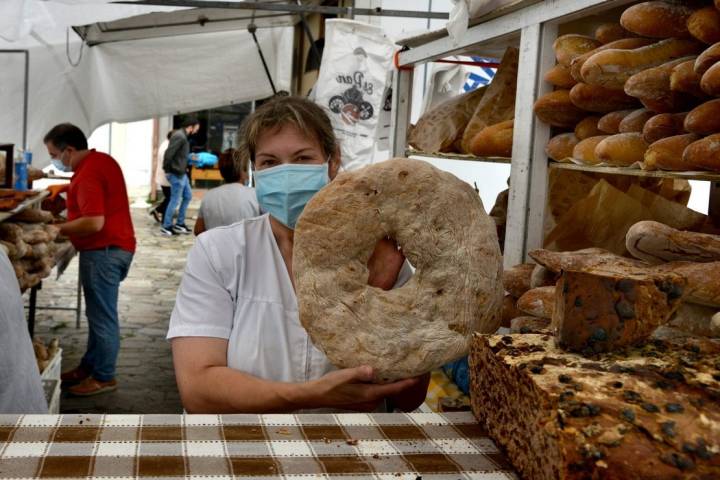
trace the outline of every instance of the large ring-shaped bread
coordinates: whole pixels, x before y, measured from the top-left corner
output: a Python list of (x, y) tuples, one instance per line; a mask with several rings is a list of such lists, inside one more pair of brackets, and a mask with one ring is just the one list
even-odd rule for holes
[[(293, 266), (301, 322), (313, 341), (339, 369), (369, 364), (375, 369), (377, 380), (385, 382), (420, 375), (468, 353), (471, 332), (492, 333), (499, 327), (502, 296), (502, 265), (495, 225), (486, 213), (478, 194), (465, 182), (420, 160), (393, 159), (338, 176), (309, 201), (295, 228)], [(402, 287), (388, 291), (368, 286), (368, 261), (378, 241), (387, 236), (395, 239), (409, 261), (416, 269), (414, 276)]]

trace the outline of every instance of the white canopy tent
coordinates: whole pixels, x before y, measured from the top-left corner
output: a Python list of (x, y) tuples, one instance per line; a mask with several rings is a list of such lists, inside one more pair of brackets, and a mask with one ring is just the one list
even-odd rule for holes
[[(23, 147), (23, 96), (28, 91), (27, 122), (27, 145), (34, 153), (33, 164), (41, 167), (50, 162), (41, 141), (44, 133), (55, 124), (66, 121), (75, 123), (89, 135), (96, 127), (111, 121), (125, 122), (249, 101), (270, 96), (273, 92), (252, 37), (247, 31), (247, 25), (252, 22), (258, 26), (257, 37), (277, 90), (289, 90), (292, 72), (293, 24), (298, 20), (296, 16), (207, 9), (187, 9), (141, 5), (111, 4), (109, 0), (3, 0), (0, 4), (0, 49), (21, 52), (0, 54), (0, 143), (10, 142)], [(25, 56), (23, 50), (29, 51), (28, 86), (25, 85)], [(129, 32), (125, 37), (111, 37), (117, 29)], [(84, 34), (93, 46), (86, 45), (76, 32)]]

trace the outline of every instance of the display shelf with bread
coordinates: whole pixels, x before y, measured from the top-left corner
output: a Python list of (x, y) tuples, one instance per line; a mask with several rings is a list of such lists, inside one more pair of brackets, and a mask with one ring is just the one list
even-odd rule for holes
[(511, 157), (481, 157), (469, 154), (432, 152), (424, 152), (410, 148), (405, 151), (405, 156), (409, 158), (438, 158), (450, 160), (470, 161), (490, 163), (498, 163), (507, 164), (511, 163)]
[[(19, 191), (7, 189), (0, 189), (0, 223), (27, 209), (36, 205), (48, 196), (49, 192), (45, 190), (39, 191)], [(7, 205), (8, 209), (3, 209), (1, 205)]]
[(558, 163), (552, 162), (549, 166), (550, 169), (572, 170), (607, 174), (654, 178), (672, 178), (690, 180), (698, 180), (714, 182), (720, 182), (720, 173), (695, 171), (680, 172), (680, 171), (647, 170), (622, 167), (594, 166), (584, 165), (572, 163)]

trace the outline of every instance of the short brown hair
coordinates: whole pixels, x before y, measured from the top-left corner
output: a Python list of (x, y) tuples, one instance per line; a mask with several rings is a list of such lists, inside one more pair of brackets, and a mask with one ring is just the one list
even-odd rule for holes
[(51, 143), (59, 149), (63, 150), (69, 146), (71, 146), (77, 150), (85, 150), (88, 148), (87, 139), (84, 133), (76, 126), (70, 123), (63, 123), (55, 126), (46, 134), (43, 140), (43, 144)]
[(247, 156), (244, 150), (228, 149), (219, 155), (218, 169), (219, 168), (221, 175), (226, 183), (234, 183), (239, 181), (245, 172), (247, 175), (249, 163)]
[(246, 119), (239, 133), (239, 143), (246, 151), (248, 157), (254, 164), (258, 138), (264, 131), (286, 125), (292, 125), (302, 132), (306, 132), (314, 136), (327, 156), (334, 154), (337, 149), (337, 141), (330, 120), (321, 107), (306, 98), (295, 96), (278, 96), (265, 103)]

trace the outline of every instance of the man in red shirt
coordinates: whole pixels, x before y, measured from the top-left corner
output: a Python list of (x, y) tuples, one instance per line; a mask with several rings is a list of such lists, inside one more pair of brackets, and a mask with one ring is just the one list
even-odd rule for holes
[(52, 127), (43, 140), (55, 166), (62, 170), (75, 172), (70, 183), (63, 189), (51, 189), (55, 196), (62, 190), (67, 192), (67, 222), (59, 225), (60, 233), (68, 237), (79, 252), (80, 277), (84, 292), (89, 329), (87, 350), (78, 367), (62, 375), (62, 383), (73, 385), (68, 389), (72, 394), (86, 396), (116, 390), (115, 367), (120, 345), (119, 325), (117, 309), (119, 286), (127, 275), (136, 246), (135, 236), (130, 214), (128, 196), (121, 168), (111, 156), (88, 149), (86, 137), (78, 127), (66, 123)]

